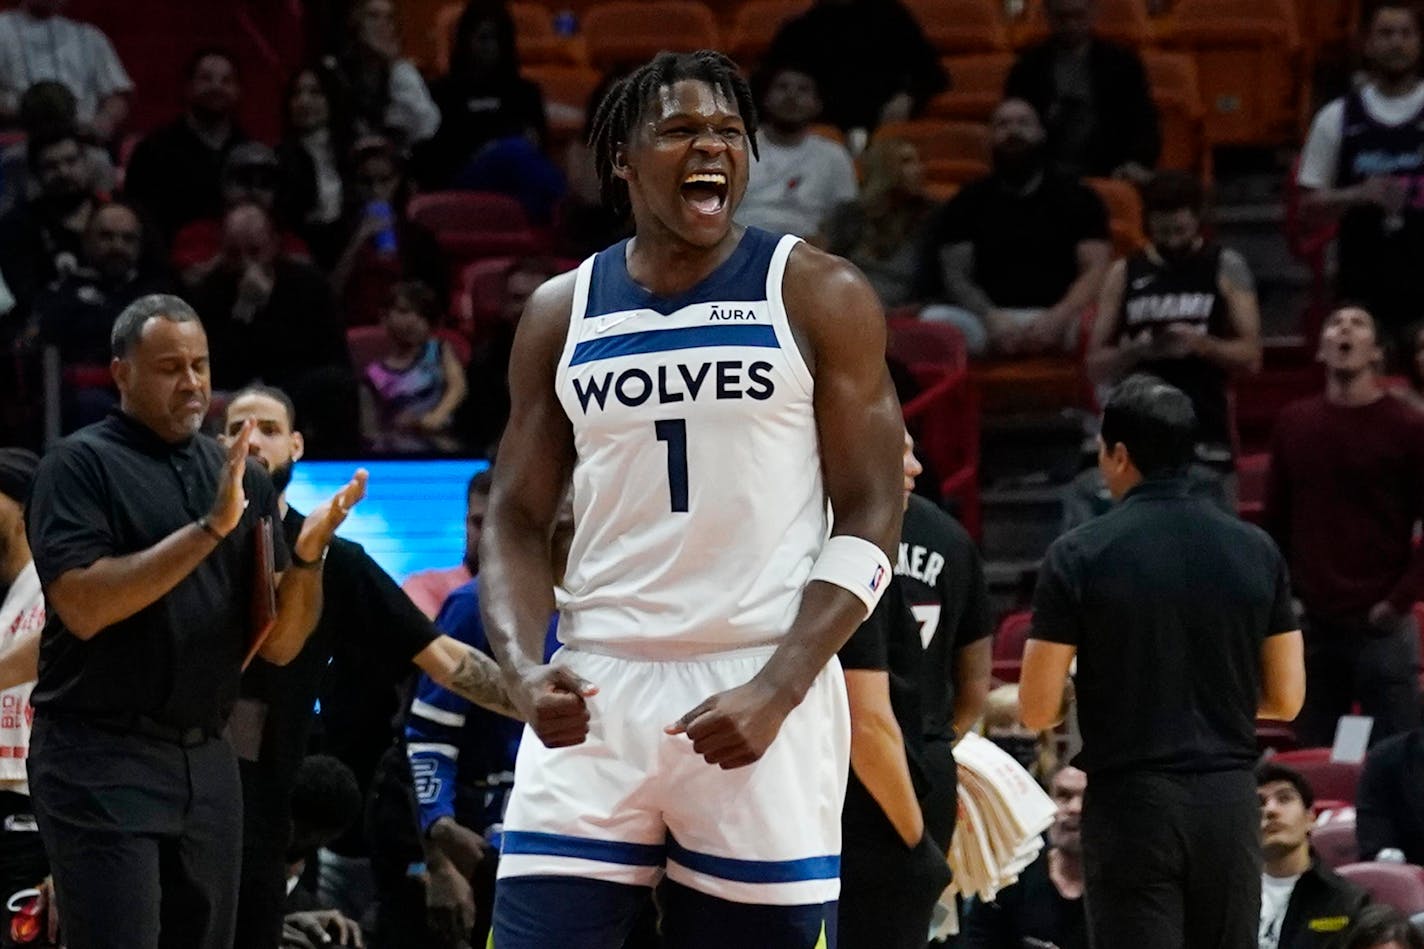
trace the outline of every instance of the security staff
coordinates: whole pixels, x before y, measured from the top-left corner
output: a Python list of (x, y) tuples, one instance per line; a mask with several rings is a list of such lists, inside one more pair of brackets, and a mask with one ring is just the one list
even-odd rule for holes
[(1089, 776), (1081, 823), (1090, 939), (1096, 949), (1207, 949), (1245, 949), (1256, 946), (1262, 861), (1254, 775), (1256, 716), (1290, 721), (1298, 713), (1304, 694), (1303, 645), (1292, 607), (1284, 560), (1265, 533), (1190, 495), (1184, 473), (1191, 460), (1196, 424), (1189, 397), (1152, 376), (1131, 376), (1114, 391), (1103, 412), (1098, 461), (1117, 508), (1063, 536), (1050, 547), (1040, 575), (1020, 686), (1021, 716), (1030, 729), (1050, 728), (1061, 718), (1066, 678), (1075, 657), (1082, 750), (1074, 763)]
[(321, 563), (333, 532), (364, 493), (364, 470), (310, 516), (290, 552), (278, 529), (273, 532), (275, 608), (263, 603), (267, 578), (261, 537), (277, 520), (276, 491), (260, 467), (247, 463), (251, 424), (243, 426), (228, 451), (198, 432), (211, 398), (207, 340), (197, 314), (177, 297), (153, 294), (123, 310), (112, 328), (112, 373), (121, 397), (117, 412), (61, 442), (41, 463), (26, 514), (36, 567), (50, 608), (42, 638), (29, 773), (38, 824), (51, 861), (67, 944), (72, 947), (223, 949), (232, 943), (240, 856), (240, 786), (233, 751), (219, 735), (237, 694), (240, 668), (260, 624), (271, 628), (257, 649), (264, 659), (282, 665), (298, 654), (321, 609)]

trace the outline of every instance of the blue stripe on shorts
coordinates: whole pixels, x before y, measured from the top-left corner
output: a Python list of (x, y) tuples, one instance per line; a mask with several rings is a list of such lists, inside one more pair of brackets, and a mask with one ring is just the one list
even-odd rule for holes
[(570, 835), (525, 831), (506, 830), (503, 834), (501, 853), (558, 856), (634, 866), (648, 866), (659, 867), (664, 864), (666, 851), (664, 845), (644, 844), (582, 837)]
[(692, 871), (734, 882), (761, 884), (791, 883), (838, 878), (840, 869), (839, 855), (828, 855), (781, 861), (760, 861), (717, 856), (689, 850), (670, 838), (668, 846), (668, 857)]

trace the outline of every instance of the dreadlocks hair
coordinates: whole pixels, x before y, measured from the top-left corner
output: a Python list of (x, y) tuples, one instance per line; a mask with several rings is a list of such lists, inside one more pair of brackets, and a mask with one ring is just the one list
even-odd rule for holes
[(626, 182), (614, 173), (616, 152), (631, 137), (645, 110), (661, 89), (683, 80), (695, 80), (707, 83), (736, 105), (745, 125), (753, 157), (757, 157), (756, 133), (758, 124), (754, 99), (749, 85), (733, 61), (720, 52), (705, 49), (689, 53), (660, 52), (650, 61), (612, 85), (599, 105), (589, 131), (588, 144), (593, 153), (604, 203), (621, 216), (630, 212), (630, 204)]

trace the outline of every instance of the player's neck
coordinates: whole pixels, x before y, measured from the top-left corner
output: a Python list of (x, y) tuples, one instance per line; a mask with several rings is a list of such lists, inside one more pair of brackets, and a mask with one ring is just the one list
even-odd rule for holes
[(640, 286), (661, 297), (675, 296), (697, 286), (730, 257), (740, 242), (744, 229), (733, 226), (719, 243), (710, 247), (700, 247), (687, 242), (656, 222), (645, 225), (640, 221), (637, 233), (628, 246), (626, 264), (630, 278)]

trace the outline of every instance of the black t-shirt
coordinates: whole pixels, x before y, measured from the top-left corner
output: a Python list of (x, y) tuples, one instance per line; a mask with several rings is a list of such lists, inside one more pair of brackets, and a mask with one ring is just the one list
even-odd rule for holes
[(172, 292), (172, 283), (161, 275), (140, 273), (117, 283), (104, 280), (94, 273), (86, 270), (64, 276), (44, 290), (35, 298), (34, 309), (43, 342), (58, 347), (61, 364), (101, 366), (107, 369), (111, 353), (111, 332), (115, 318), (132, 302), (145, 295)]
[(1031, 638), (1077, 647), (1077, 694), (1083, 749), (1074, 763), (1090, 775), (1130, 771), (1201, 773), (1250, 768), (1257, 758), (1254, 724), (1260, 696), (1260, 649), (1266, 637), (1297, 629), (1284, 559), (1265, 532), (1221, 511), (1209, 500), (1190, 496), (1184, 480), (1144, 481), (1111, 511), (1061, 537), (1049, 548), (1036, 589)]
[[(242, 676), (238, 712), (233, 717), (230, 735), (238, 752), (244, 789), (244, 833), (246, 840), (285, 847), (290, 787), (307, 749), (320, 683), (339, 645), (360, 652), (399, 675), (408, 671), (410, 660), (437, 638), (439, 632), (360, 545), (338, 537), (332, 541), (323, 570), (323, 609), (317, 624), (297, 658), (283, 667), (256, 658)], [(281, 525), (289, 546), (295, 543), (305, 517), (290, 508)]]
[(912, 494), (905, 514), (895, 573), (915, 622), (924, 653), (920, 686), (924, 737), (952, 740), (955, 691), (954, 664), (959, 649), (990, 636), (993, 630), (981, 557), (969, 535), (955, 519), (927, 499)]
[(235, 127), (217, 149), (212, 148), (194, 132), (184, 116), (150, 133), (139, 142), (129, 163), (124, 180), (124, 197), (142, 208), (150, 222), (156, 225), (164, 241), (169, 243), (184, 224), (194, 220), (219, 217), (223, 210), (220, 184), (222, 167), (231, 149), (246, 140), (246, 135)]
[(962, 242), (974, 245), (973, 281), (1001, 308), (1046, 308), (1058, 302), (1078, 277), (1077, 247), (1082, 241), (1110, 239), (1107, 211), (1101, 199), (1090, 188), (1070, 179), (1048, 173), (1037, 188), (1024, 196), (1011, 190), (995, 175), (967, 184), (931, 219), (920, 276), (920, 299), (946, 300), (939, 254), (943, 248)]
[(1038, 859), (1024, 870), (1017, 882), (1000, 891), (993, 903), (976, 902), (968, 910), (958, 945), (963, 949), (1025, 949), (1027, 939), (1037, 939), (1063, 949), (1088, 949), (1084, 898), (1067, 899), (1058, 892), (1048, 872), (1049, 848), (1046, 840)]
[[(39, 676), (31, 701), (40, 711), (110, 717), (143, 714), (169, 726), (218, 728), (225, 719), (237, 695), (240, 670), (250, 636), (250, 602), (255, 573), (255, 532), (262, 516), (273, 518), (275, 567), (285, 569), (289, 551), (278, 527), (278, 508), (271, 480), (258, 464), (248, 463), (243, 482), (248, 505), (235, 529), (187, 576), (150, 606), (84, 640), (70, 633), (57, 611), (50, 610), (42, 637)], [(226, 453), (213, 439), (201, 434), (177, 445), (166, 443), (141, 423), (117, 409), (104, 420), (85, 428), (59, 443), (40, 463), (27, 513), (28, 534), (40, 580), (46, 587), (65, 572), (86, 567), (105, 557), (120, 557), (144, 550), (211, 511)]]

